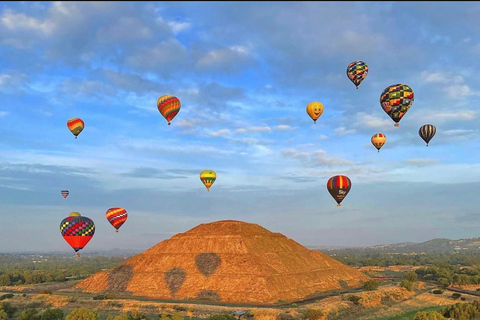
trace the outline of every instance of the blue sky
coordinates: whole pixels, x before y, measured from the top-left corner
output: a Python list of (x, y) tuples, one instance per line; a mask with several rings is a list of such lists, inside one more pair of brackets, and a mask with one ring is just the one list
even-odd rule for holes
[[(96, 221), (96, 234), (83, 251), (119, 248), (144, 250), (165, 239), (203, 223), (229, 219), (257, 223), (271, 231), (281, 233), (305, 246), (370, 245), (410, 241), (420, 242), (439, 237), (455, 239), (480, 236), (480, 213), (476, 201), (480, 184), (480, 137), (478, 103), (480, 85), (476, 76), (480, 54), (479, 2), (60, 2), (0, 2), (0, 252), (71, 250), (59, 233), (59, 222), (74, 210)], [(380, 106), (379, 96), (386, 87), (402, 82), (413, 88), (415, 101), (397, 128)], [(347, 175), (353, 183), (350, 192), (339, 208), (326, 189), (327, 179), (338, 174)], [(178, 96), (183, 106), (170, 127), (155, 106), (158, 97), (168, 94)], [(362, 59), (369, 67), (369, 73), (357, 91), (345, 74), (349, 62)], [(124, 207), (130, 216), (117, 235), (104, 216), (110, 207)], [(320, 100), (326, 109), (315, 125), (305, 112), (307, 103)], [(85, 122), (85, 130), (75, 140), (65, 124), (70, 117), (81, 117)], [(438, 131), (427, 148), (417, 132), (421, 125), (434, 124)], [(218, 178), (208, 193), (198, 176), (204, 169), (215, 170)], [(379, 154), (369, 139), (377, 132), (385, 133), (387, 141)], [(66, 200), (60, 194), (62, 188), (71, 191)]]

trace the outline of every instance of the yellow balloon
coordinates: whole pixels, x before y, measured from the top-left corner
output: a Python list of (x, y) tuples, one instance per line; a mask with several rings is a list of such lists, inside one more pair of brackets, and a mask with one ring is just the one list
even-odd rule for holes
[(378, 152), (380, 151), (381, 147), (385, 144), (386, 140), (386, 136), (385, 135), (381, 133), (376, 133), (378, 134), (374, 134), (371, 138), (371, 141), (373, 145), (377, 148)]
[(207, 189), (208, 192), (209, 190), (209, 189), (215, 181), (216, 179), (216, 173), (212, 170), (205, 170), (200, 173), (200, 179), (203, 183)]
[(68, 215), (71, 216), (80, 216), (82, 215), (78, 212), (72, 212)]
[(306, 110), (308, 115), (313, 119), (314, 123), (316, 123), (316, 121), (322, 114), (324, 110), (324, 107), (322, 103), (318, 102), (312, 102), (308, 104)]

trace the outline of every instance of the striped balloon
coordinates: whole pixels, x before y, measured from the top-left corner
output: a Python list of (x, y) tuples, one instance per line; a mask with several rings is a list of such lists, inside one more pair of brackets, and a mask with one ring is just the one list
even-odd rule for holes
[(69, 120), (68, 118), (67, 125), (68, 129), (70, 130), (75, 137), (76, 140), (77, 138), (77, 136), (83, 131), (84, 127), (84, 122), (82, 119), (78, 118), (70, 118)]
[(349, 178), (345, 176), (341, 175), (337, 175), (330, 178), (327, 183), (327, 188), (332, 197), (334, 198), (337, 203), (337, 206), (341, 206), (340, 202), (342, 202), (349, 192), (351, 188), (351, 182)]
[(171, 125), (170, 121), (177, 115), (181, 107), (181, 105), (180, 101), (177, 97), (170, 95), (165, 95), (160, 97), (157, 101), (157, 107), (159, 111), (162, 115), (168, 122), (168, 125)]
[(373, 145), (377, 148), (378, 152), (380, 151), (381, 147), (385, 144), (386, 140), (386, 136), (385, 135), (381, 133), (376, 133), (378, 134), (374, 134), (371, 138), (371, 141)]
[(61, 190), (61, 195), (65, 198), (69, 195), (69, 191), (67, 190)]
[(428, 124), (424, 124), (426, 125), (421, 126), (419, 130), (419, 135), (426, 143), (426, 145), (428, 148), (428, 144), (432, 138), (433, 138), (436, 133), (436, 128), (434, 125)]
[(95, 232), (95, 227), (94, 223), (90, 218), (83, 216), (69, 216), (61, 221), (60, 226), (60, 232), (63, 237), (75, 251), (78, 258), (80, 256), (78, 252), (79, 250), (83, 249), (93, 236)]
[(207, 189), (208, 192), (209, 190), (209, 189), (215, 181), (216, 179), (216, 173), (212, 170), (205, 170), (200, 173), (200, 179)]
[(127, 219), (128, 215), (126, 210), (123, 208), (109, 208), (106, 213), (106, 217), (109, 222), (116, 230), (118, 233), (118, 229), (124, 224)]

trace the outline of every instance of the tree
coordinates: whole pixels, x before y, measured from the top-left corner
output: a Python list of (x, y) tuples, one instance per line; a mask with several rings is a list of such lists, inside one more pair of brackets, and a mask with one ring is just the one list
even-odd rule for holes
[(38, 314), (39, 311), (37, 309), (33, 308), (28, 308), (21, 312), (21, 313), (19, 317), (18, 316), (18, 320), (39, 320), (40, 318), (40, 316)]
[(447, 318), (446, 318), (439, 313), (435, 311), (430, 311), (426, 312), (424, 311), (420, 311), (422, 312), (417, 312), (417, 313), (414, 318), (414, 320), (447, 320)]
[(64, 314), (62, 310), (60, 309), (46, 309), (42, 314), (40, 320), (63, 320), (64, 316)]
[(145, 320), (147, 319), (146, 315), (141, 312), (137, 310), (133, 310), (127, 313), (129, 319), (132, 320)]
[(400, 287), (404, 287), (405, 288), (409, 291), (413, 291), (414, 283), (411, 281), (405, 279), (401, 281), (399, 285)]
[(450, 285), (450, 281), (446, 278), (442, 278), (444, 277), (440, 278), (437, 280), (440, 285), (444, 288), (446, 288)]
[(363, 287), (367, 290), (371, 291), (374, 290), (378, 289), (379, 285), (379, 284), (378, 280), (373, 279), (364, 283)]
[(10, 276), (7, 274), (4, 274), (0, 275), (0, 286), (10, 286), (12, 284), (11, 281)]
[(417, 281), (418, 278), (416, 273), (414, 272), (408, 272), (404, 274), (403, 279), (406, 280), (411, 281), (412, 283)]
[(74, 309), (71, 313), (66, 316), (66, 320), (94, 320), (98, 318), (98, 311), (96, 310), (90, 310), (87, 308), (76, 308), (78, 309)]
[(12, 318), (14, 313), (17, 311), (17, 307), (12, 307), (11, 303), (7, 302), (2, 302), (4, 303), (0, 304), (0, 309), (5, 311), (7, 314), (8, 318)]
[(7, 318), (7, 314), (4, 310), (0, 309), (0, 320), (5, 320)]

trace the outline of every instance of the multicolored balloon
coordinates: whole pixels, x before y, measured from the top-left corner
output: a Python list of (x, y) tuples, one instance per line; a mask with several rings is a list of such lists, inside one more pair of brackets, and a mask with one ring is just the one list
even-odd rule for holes
[(160, 97), (157, 101), (157, 107), (159, 111), (162, 115), (168, 122), (168, 125), (171, 125), (170, 121), (177, 115), (181, 107), (181, 105), (180, 101), (177, 97), (170, 95), (165, 95)]
[(69, 196), (69, 191), (67, 190), (61, 190), (61, 195), (65, 198), (67, 198), (68, 194)]
[(407, 85), (403, 84), (397, 84), (388, 87), (383, 91), (380, 97), (380, 103), (383, 109), (392, 119), (395, 123), (394, 125), (398, 127), (400, 123), (398, 123), (410, 108), (414, 101), (414, 93), (412, 89)]
[(85, 125), (83, 120), (79, 118), (74, 118), (76, 117), (68, 119), (67, 124), (68, 129), (70, 130), (75, 137), (76, 140), (78, 136), (83, 130)]
[(351, 182), (349, 178), (345, 176), (341, 175), (337, 175), (330, 178), (327, 183), (327, 188), (332, 197), (334, 198), (337, 203), (337, 206), (341, 206), (340, 202), (342, 202), (349, 192), (351, 188)]
[(428, 148), (428, 144), (432, 138), (433, 138), (436, 133), (436, 128), (434, 125), (428, 124), (424, 124), (426, 125), (421, 126), (419, 130), (419, 135), (426, 143), (426, 145)]
[(362, 81), (366, 78), (369, 69), (365, 62), (361, 61), (354, 61), (348, 65), (347, 70), (346, 72), (348, 77), (356, 87), (357, 90), (359, 88), (358, 87)]
[(123, 208), (111, 208), (106, 211), (106, 217), (108, 221), (116, 230), (118, 233), (118, 229), (124, 224), (127, 219), (128, 215), (126, 210)]
[(371, 143), (377, 148), (378, 152), (380, 151), (381, 147), (385, 144), (386, 140), (386, 136), (384, 134), (380, 133), (375, 133), (371, 138)]
[(208, 192), (209, 190), (209, 189), (215, 181), (216, 179), (216, 173), (212, 170), (205, 170), (200, 173), (200, 179), (203, 183), (207, 189)]
[(322, 114), (324, 110), (324, 107), (322, 103), (318, 102), (312, 102), (307, 105), (306, 110), (307, 114), (311, 117), (314, 122), (315, 124), (316, 122), (316, 121)]
[(83, 249), (92, 238), (95, 231), (95, 227), (94, 223), (90, 218), (82, 216), (69, 216), (61, 221), (60, 226), (60, 230), (61, 234), (68, 244), (73, 248), (76, 253), (76, 256), (78, 257), (81, 255), (77, 252), (82, 249)]

